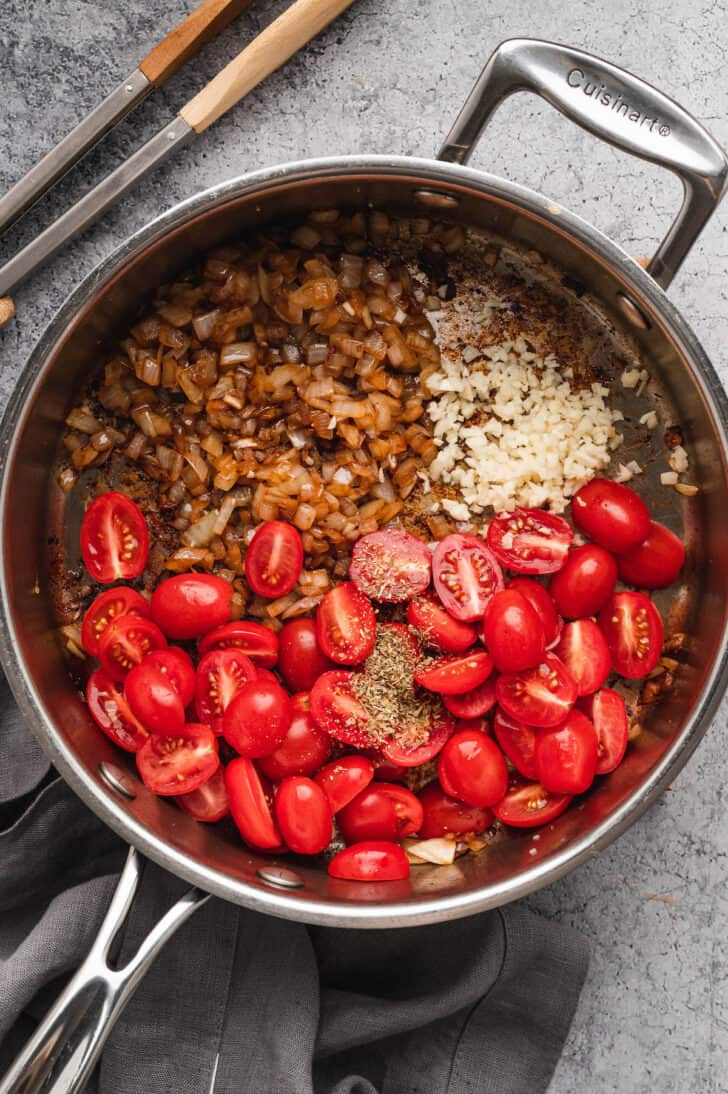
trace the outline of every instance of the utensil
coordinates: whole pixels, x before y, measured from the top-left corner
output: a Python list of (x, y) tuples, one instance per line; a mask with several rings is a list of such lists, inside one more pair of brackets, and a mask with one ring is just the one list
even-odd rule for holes
[[(454, 919), (527, 895), (590, 859), (626, 830), (679, 772), (703, 736), (728, 684), (728, 560), (724, 549), (728, 506), (728, 401), (712, 366), (686, 321), (663, 291), (725, 188), (728, 166), (722, 150), (688, 113), (644, 82), (594, 56), (556, 44), (519, 39), (499, 46), (447, 139), (441, 160), (387, 156), (332, 157), (277, 166), (221, 185), (184, 202), (134, 235), (73, 293), (40, 341), (13, 396), (0, 431), (0, 655), (24, 717), (64, 778), (98, 815), (134, 847), (121, 885), (130, 894), (140, 852), (196, 887), (163, 920), (170, 926), (209, 892), (266, 914), (330, 926), (388, 928)], [(56, 488), (53, 464), (74, 394), (99, 362), (102, 344), (119, 337), (160, 284), (170, 281), (205, 252), (273, 222), (334, 207), (389, 210), (398, 214), (460, 221), (474, 233), (501, 240), (511, 268), (535, 279), (539, 293), (573, 309), (627, 356), (637, 351), (654, 376), (666, 414), (680, 423), (700, 494), (680, 501), (690, 559), (680, 596), (689, 643), (672, 690), (645, 712), (642, 731), (620, 767), (539, 834), (537, 844), (528, 830), (504, 831), (484, 852), (459, 859), (451, 867), (417, 866), (408, 882), (365, 885), (330, 879), (319, 863), (254, 853), (222, 826), (204, 827), (146, 790), (134, 769), (97, 730), (72, 685), (54, 633), (56, 624), (48, 588), (47, 536), (65, 536), (71, 551), (82, 515), (81, 500)], [(605, 235), (547, 196), (462, 165), (498, 102), (522, 88), (545, 95), (564, 115), (620, 147), (681, 172), (687, 199), (658, 253), (657, 281)], [(45, 1022), (0, 1087), (0, 1094), (31, 1090), (60, 1092), (54, 1077), (74, 1052), (90, 1069), (106, 1030), (103, 1018), (118, 1013), (129, 987), (100, 966), (96, 956), (79, 971), (59, 1013)], [(651, 506), (665, 499), (656, 467), (646, 469), (642, 490)], [(584, 92), (586, 80), (632, 107), (625, 115)], [(117, 932), (130, 898), (117, 901), (103, 932)]]
[(0, 234), (6, 230), (85, 155), (106, 133), (146, 98), (155, 87), (160, 87), (188, 60), (249, 6), (252, 0), (203, 0), (180, 24), (167, 34), (120, 84), (0, 199)]
[[(10, 295), (37, 268), (55, 255), (63, 245), (90, 226), (125, 193), (150, 171), (214, 122), (321, 31), (351, 4), (353, 0), (296, 0), (292, 5), (267, 27), (212, 80), (180, 110), (175, 120), (168, 124), (12, 258), (0, 270), (0, 328), (16, 313)], [(161, 56), (155, 63), (154, 71), (165, 72), (165, 62)]]

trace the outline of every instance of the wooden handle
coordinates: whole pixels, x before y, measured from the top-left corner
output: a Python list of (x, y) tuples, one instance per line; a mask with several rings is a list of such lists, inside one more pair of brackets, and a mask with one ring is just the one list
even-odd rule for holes
[(156, 86), (160, 86), (204, 45), (211, 40), (250, 5), (253, 0), (203, 0), (182, 23), (174, 29), (157, 45), (150, 52), (138, 66), (149, 81)]
[(0, 297), (0, 328), (4, 327), (15, 315), (15, 307), (14, 303), (10, 297)]
[(254, 41), (235, 58), (201, 91), (180, 110), (180, 116), (198, 133), (203, 131), (263, 80), (283, 64), (351, 4), (353, 0), (296, 0), (291, 7), (266, 28)]

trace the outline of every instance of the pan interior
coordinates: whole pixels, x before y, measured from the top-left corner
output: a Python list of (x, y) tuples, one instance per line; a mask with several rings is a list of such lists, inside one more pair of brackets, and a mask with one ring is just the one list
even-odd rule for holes
[[(688, 544), (688, 561), (678, 586), (657, 598), (671, 633), (686, 633), (672, 687), (640, 710), (641, 731), (622, 765), (558, 820), (542, 829), (503, 832), (481, 854), (465, 856), (450, 867), (415, 867), (410, 882), (376, 887), (330, 881), (321, 865), (255, 854), (245, 848), (233, 827), (200, 825), (142, 787), (131, 759), (122, 755), (96, 730), (70, 677), (56, 634), (50, 568), (59, 542), (74, 550), (81, 513), (79, 490), (64, 496), (54, 478), (64, 417), (111, 347), (160, 286), (215, 246), (315, 208), (379, 208), (399, 216), (439, 216), (415, 197), (425, 180), (403, 169), (397, 173), (357, 172), (320, 177), (280, 178), (211, 197), (141, 235), (106, 271), (85, 285), (36, 352), (25, 381), (25, 401), (11, 412), (13, 432), (4, 468), (3, 547), (8, 673), (33, 726), (72, 785), (124, 836), (171, 869), (228, 898), (271, 912), (319, 922), (379, 926), (456, 916), (504, 902), (546, 883), (615, 837), (695, 745), (707, 723), (695, 719), (715, 698), (726, 616), (726, 472), (723, 430), (706, 375), (678, 332), (644, 299), (639, 301), (651, 325), (629, 330), (618, 305), (625, 281), (604, 258), (547, 217), (474, 183), (469, 171), (448, 188), (459, 204), (446, 215), (468, 225), (467, 245), (448, 271), (458, 291), (441, 334), (453, 344), (467, 343), (467, 318), (483, 312), (484, 292), (507, 304), (493, 321), (503, 324), (503, 337), (519, 337), (608, 383), (625, 420), (613, 464), (635, 459), (644, 470), (636, 482), (656, 519), (671, 526)], [(659, 481), (666, 464), (665, 429), (678, 424), (690, 462), (690, 480), (702, 484), (698, 496), (686, 499)], [(124, 770), (135, 797), (128, 799), (109, 789), (99, 769), (103, 765)], [(639, 396), (621, 386), (622, 371), (635, 367), (649, 369), (649, 388)], [(286, 890), (264, 875), (274, 865), (287, 868)], [(639, 416), (655, 408), (660, 425), (651, 431), (638, 423)]]

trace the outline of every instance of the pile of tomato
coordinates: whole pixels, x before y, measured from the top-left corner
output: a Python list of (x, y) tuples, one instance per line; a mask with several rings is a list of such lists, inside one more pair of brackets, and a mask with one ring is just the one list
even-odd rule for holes
[[(135, 756), (140, 777), (151, 792), (174, 797), (181, 809), (200, 821), (215, 822), (230, 814), (247, 844), (261, 850), (316, 855), (330, 847), (335, 828), (347, 846), (329, 861), (330, 875), (350, 879), (400, 879), (410, 872), (400, 841), (407, 837), (460, 839), (487, 830), (495, 818), (508, 826), (529, 827), (548, 823), (565, 810), (572, 798), (620, 764), (628, 743), (628, 715), (622, 695), (605, 685), (611, 672), (636, 680), (650, 673), (661, 655), (664, 625), (647, 591), (675, 581), (684, 562), (684, 545), (670, 530), (652, 521), (642, 500), (625, 485), (597, 478), (579, 490), (572, 501), (572, 521), (588, 541), (574, 547), (572, 527), (563, 518), (541, 510), (519, 509), (494, 517), (483, 537), (452, 533), (433, 547), (403, 529), (384, 529), (363, 537), (353, 548), (349, 580), (334, 587), (322, 598), (314, 618), (296, 618), (276, 632), (254, 620), (231, 621), (232, 586), (214, 574), (189, 573), (162, 580), (149, 600), (125, 584), (143, 574), (149, 548), (147, 524), (132, 499), (112, 491), (92, 501), (81, 529), (82, 556), (92, 579), (113, 586), (96, 597), (83, 619), (82, 646), (101, 663), (87, 681), (88, 710), (105, 734)], [(244, 557), (246, 581), (255, 595), (275, 599), (295, 589), (303, 563), (301, 539), (293, 525), (273, 520), (258, 527)], [(431, 719), (413, 742), (411, 725), (389, 725), (384, 739), (369, 695), (377, 695), (375, 645), (386, 638), (399, 642), (402, 668), (387, 686)], [(434, 761), (437, 775), (417, 795), (403, 784), (411, 769)], [(618, 580), (641, 591), (617, 590)]]

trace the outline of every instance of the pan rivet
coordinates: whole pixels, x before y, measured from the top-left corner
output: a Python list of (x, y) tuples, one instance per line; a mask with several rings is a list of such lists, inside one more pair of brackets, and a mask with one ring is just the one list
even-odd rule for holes
[(456, 208), (460, 204), (459, 199), (452, 195), (436, 191), (424, 189), (414, 191), (413, 196), (419, 203), (429, 208), (440, 209), (440, 210)]
[(128, 774), (121, 768), (111, 764), (106, 763), (102, 761), (98, 764), (99, 773), (106, 784), (114, 791), (123, 797), (132, 800), (136, 798), (136, 791), (132, 780)]
[(261, 868), (256, 871), (257, 875), (262, 881), (279, 888), (296, 889), (304, 887), (304, 883), (300, 876), (290, 869), (283, 867), (275, 867), (269, 867)]
[(622, 292), (617, 292), (616, 295), (617, 302), (620, 309), (634, 327), (645, 330), (650, 329), (651, 325), (650, 321), (632, 299)]

